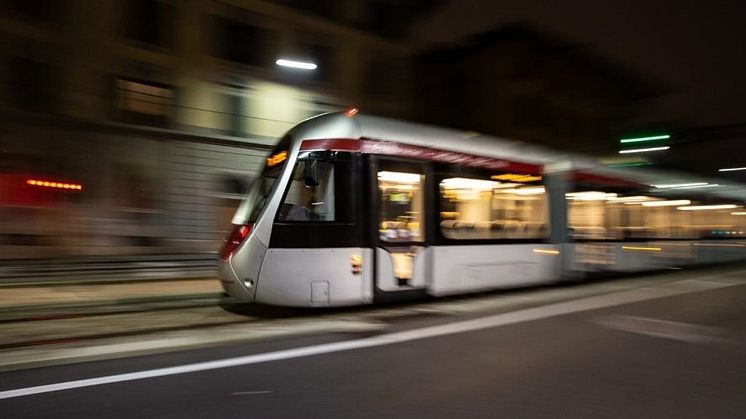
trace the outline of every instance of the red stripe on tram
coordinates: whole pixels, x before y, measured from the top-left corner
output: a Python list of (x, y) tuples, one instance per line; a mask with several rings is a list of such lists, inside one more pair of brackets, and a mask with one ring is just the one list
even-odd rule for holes
[(360, 152), (368, 154), (374, 154), (400, 157), (444, 163), (458, 164), (467, 166), (517, 172), (536, 175), (541, 173), (541, 166), (533, 164), (512, 161), (451, 151), (387, 141), (368, 139), (312, 139), (301, 142), (301, 151), (327, 150)]

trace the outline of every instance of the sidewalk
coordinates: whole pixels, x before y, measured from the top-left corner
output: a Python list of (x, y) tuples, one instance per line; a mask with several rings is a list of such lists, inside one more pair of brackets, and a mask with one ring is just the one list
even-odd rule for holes
[(0, 286), (0, 371), (39, 366), (173, 350), (219, 342), (236, 335), (236, 331), (215, 337), (215, 330), (246, 321), (245, 317), (226, 312), (220, 305), (226, 298), (216, 277), (103, 283), (95, 284), (87, 283), (42, 285)]
[(209, 277), (215, 274), (217, 267), (217, 255), (210, 253), (205, 254), (153, 255), (141, 255), (52, 259), (16, 260), (0, 260), (0, 287), (13, 286), (59, 284), (78, 284), (139, 281), (144, 280), (160, 280)]
[(196, 296), (219, 295), (222, 291), (220, 284), (216, 277), (204, 277), (151, 281), (140, 281), (88, 284), (82, 283), (62, 283), (51, 285), (23, 285), (3, 286), (0, 290), (0, 320), (2, 320), (4, 311), (26, 308), (30, 309), (34, 308), (70, 306), (85, 306), (122, 303), (134, 300), (185, 298)]

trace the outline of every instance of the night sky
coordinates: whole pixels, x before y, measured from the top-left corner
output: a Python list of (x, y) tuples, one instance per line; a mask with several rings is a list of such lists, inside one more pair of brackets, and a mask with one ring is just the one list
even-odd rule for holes
[(558, 35), (559, 40), (601, 56), (627, 70), (661, 85), (672, 94), (650, 101), (644, 121), (675, 121), (681, 126), (720, 125), (746, 123), (746, 46), (746, 2), (719, 0), (650, 0), (644, 1), (540, 0), (507, 1), (501, 0), (450, 0), (414, 25), (411, 34), (418, 45), (424, 48), (430, 45), (457, 41), (472, 33), (485, 31), (505, 23), (524, 22)]

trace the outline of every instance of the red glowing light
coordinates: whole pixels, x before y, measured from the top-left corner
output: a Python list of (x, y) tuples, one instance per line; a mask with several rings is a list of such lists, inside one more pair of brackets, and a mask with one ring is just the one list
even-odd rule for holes
[(78, 184), (58, 182), (54, 182), (46, 181), (35, 179), (27, 179), (26, 184), (33, 186), (45, 187), (50, 188), (60, 189), (75, 190), (82, 190), (82, 185)]
[(252, 229), (252, 225), (234, 225), (232, 231), (228, 235), (224, 241), (223, 247), (220, 252), (221, 259), (225, 261), (229, 260), (233, 254), (248, 236)]
[(356, 115), (359, 111), (357, 108), (352, 108), (345, 112), (345, 115), (348, 117), (352, 117)]

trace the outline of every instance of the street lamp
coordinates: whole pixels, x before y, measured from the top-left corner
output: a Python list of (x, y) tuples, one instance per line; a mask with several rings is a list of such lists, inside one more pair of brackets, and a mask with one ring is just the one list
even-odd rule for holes
[(279, 66), (292, 68), (296, 69), (307, 70), (313, 70), (317, 69), (317, 65), (315, 63), (299, 61), (286, 59), (277, 59), (275, 63)]
[(645, 152), (658, 151), (667, 150), (671, 148), (668, 146), (663, 146), (661, 147), (654, 147), (638, 149), (620, 150), (618, 154), (622, 154), (639, 153)]

